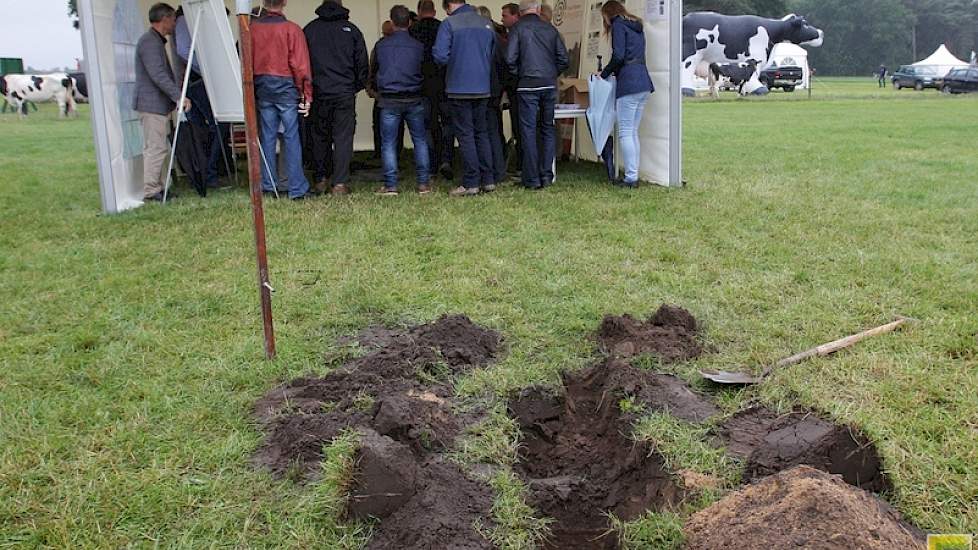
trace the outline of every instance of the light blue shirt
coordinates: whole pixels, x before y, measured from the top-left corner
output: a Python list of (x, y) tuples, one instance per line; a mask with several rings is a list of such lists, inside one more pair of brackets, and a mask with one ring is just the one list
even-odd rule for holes
[[(188, 26), (186, 16), (180, 16), (176, 21), (176, 25), (174, 33), (175, 53), (182, 61), (185, 66), (188, 58), (189, 58), (192, 38)], [(200, 68), (196, 56), (193, 58), (193, 69), (196, 73), (201, 74)]]

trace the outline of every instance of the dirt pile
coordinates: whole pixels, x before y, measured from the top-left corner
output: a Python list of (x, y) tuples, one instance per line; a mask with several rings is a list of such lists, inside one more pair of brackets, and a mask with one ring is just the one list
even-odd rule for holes
[(597, 332), (597, 339), (601, 350), (615, 357), (626, 358), (649, 353), (657, 357), (664, 363), (668, 363), (692, 359), (702, 354), (702, 348), (697, 341), (698, 323), (691, 313), (681, 308), (663, 304), (656, 313), (646, 321), (640, 321), (628, 314), (620, 316), (606, 315)]
[(877, 493), (889, 490), (890, 484), (882, 469), (882, 462), (874, 444), (854, 428), (837, 425), (810, 412), (798, 411), (780, 415), (764, 407), (754, 407), (737, 413), (723, 424), (718, 431), (720, 438), (730, 454), (745, 461), (744, 480), (748, 481), (776, 473), (803, 464), (840, 476), (849, 484)]
[(477, 412), (464, 415), (456, 411), (451, 384), (453, 376), (488, 363), (497, 356), (501, 340), (499, 334), (479, 327), (463, 316), (445, 316), (434, 322), (399, 331), (374, 327), (363, 332), (357, 342), (369, 352), (323, 377), (302, 377), (271, 391), (256, 404), (256, 416), (265, 427), (267, 435), (254, 460), (278, 475), (297, 474), (308, 479), (318, 476), (323, 446), (346, 429), (357, 429), (360, 434), (348, 512), (352, 517), (382, 519), (367, 548), (451, 548), (460, 550), (493, 548), (475, 529), (476, 522), (491, 529), (492, 490), (485, 483), (468, 479), (458, 466), (444, 459), (441, 452), (450, 449), (465, 427), (479, 419)]
[(805, 466), (800, 466), (763, 479), (728, 496), (692, 517), (685, 527), (687, 550), (738, 550), (802, 548), (809, 550), (836, 550), (841, 548), (857, 550), (917, 550), (923, 547), (923, 536), (920, 531), (905, 523), (894, 509), (881, 500), (866, 492), (850, 486), (839, 477)]
[(678, 380), (642, 371), (619, 361), (612, 361), (578, 372), (564, 375), (562, 392), (556, 394), (537, 388), (524, 391), (509, 403), (509, 414), (519, 422), (522, 437), (516, 470), (528, 485), (530, 504), (543, 514), (554, 519), (551, 536), (544, 547), (565, 549), (618, 548), (617, 534), (611, 531), (607, 514), (612, 513), (625, 520), (634, 519), (648, 510), (669, 509), (682, 499), (682, 491), (665, 467), (663, 458), (647, 444), (630, 439), (631, 418), (621, 412), (619, 405), (621, 399), (631, 396), (653, 408), (667, 408), (689, 418), (702, 418), (716, 412), (710, 404), (684, 387)]

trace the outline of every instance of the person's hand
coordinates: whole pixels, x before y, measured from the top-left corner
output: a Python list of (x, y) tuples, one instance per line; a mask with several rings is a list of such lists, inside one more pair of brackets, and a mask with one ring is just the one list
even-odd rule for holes
[(184, 98), (182, 109), (183, 112), (187, 112), (191, 109), (192, 105), (191, 100), (188, 98)]
[(310, 110), (310, 102), (303, 102), (298, 104), (298, 113), (304, 117), (308, 117)]

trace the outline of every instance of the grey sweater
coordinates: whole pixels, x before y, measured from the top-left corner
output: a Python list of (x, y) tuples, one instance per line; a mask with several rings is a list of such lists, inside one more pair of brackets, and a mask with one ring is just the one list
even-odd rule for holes
[(181, 89), (173, 73), (165, 48), (166, 41), (164, 37), (151, 28), (137, 42), (135, 64), (136, 86), (133, 107), (135, 111), (165, 115), (173, 111), (181, 95)]

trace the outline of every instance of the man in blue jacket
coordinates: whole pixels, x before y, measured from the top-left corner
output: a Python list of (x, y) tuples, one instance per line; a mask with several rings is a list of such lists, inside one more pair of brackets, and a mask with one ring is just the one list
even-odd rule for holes
[(424, 45), (409, 35), (408, 31), (411, 21), (410, 9), (402, 5), (395, 5), (389, 13), (394, 29), (391, 35), (381, 39), (376, 45), (370, 73), (373, 87), (377, 92), (377, 100), (380, 110), (381, 153), (384, 175), (384, 185), (376, 192), (381, 195), (398, 195), (398, 147), (399, 131), (405, 120), (412, 138), (416, 165), (418, 190), (420, 194), (430, 193), (430, 161), (425, 123), (426, 112), (422, 94)]
[(481, 190), (490, 191), (494, 189), (494, 177), (491, 164), (492, 154), (487, 125), (487, 110), (491, 92), (491, 76), (496, 37), (490, 21), (484, 18), (464, 0), (443, 0), (443, 7), (450, 14), (440, 25), (432, 54), (437, 63), (446, 67), (446, 92), (452, 113), (453, 122), (462, 158), (463, 174), (463, 185), (451, 191), (451, 196), (470, 196), (479, 194)]

